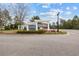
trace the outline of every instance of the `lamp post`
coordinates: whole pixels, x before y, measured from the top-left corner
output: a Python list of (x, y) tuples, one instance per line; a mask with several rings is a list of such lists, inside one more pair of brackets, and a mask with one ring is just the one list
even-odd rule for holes
[(59, 32), (59, 16), (60, 12), (58, 12), (57, 15), (57, 32)]

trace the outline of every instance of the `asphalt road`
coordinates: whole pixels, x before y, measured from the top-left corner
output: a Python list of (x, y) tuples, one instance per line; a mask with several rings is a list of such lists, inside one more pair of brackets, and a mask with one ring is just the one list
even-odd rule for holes
[(12, 34), (14, 35), (10, 34), (12, 35), (7, 34), (9, 35), (0, 34), (0, 56), (79, 56), (79, 30), (64, 30), (68, 32), (68, 34), (64, 35), (17, 35), (15, 34), (16, 35)]

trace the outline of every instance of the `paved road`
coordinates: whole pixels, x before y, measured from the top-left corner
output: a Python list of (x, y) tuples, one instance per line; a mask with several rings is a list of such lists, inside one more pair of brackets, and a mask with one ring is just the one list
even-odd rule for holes
[(6, 35), (0, 34), (0, 55), (3, 56), (79, 56), (79, 31), (77, 30), (65, 30), (69, 33), (66, 35)]

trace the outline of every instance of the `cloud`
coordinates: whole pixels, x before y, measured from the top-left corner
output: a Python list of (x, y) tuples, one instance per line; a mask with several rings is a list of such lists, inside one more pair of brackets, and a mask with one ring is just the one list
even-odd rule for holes
[(71, 11), (68, 11), (64, 14), (69, 15), (73, 14), (72, 13)]
[(41, 6), (44, 8), (48, 8), (48, 6), (46, 5)]
[(42, 6), (42, 8), (49, 8), (50, 6), (50, 4), (46, 3), (41, 4)]
[(60, 7), (63, 3), (59, 3)]
[[(56, 22), (57, 20), (57, 12), (63, 13), (63, 10), (59, 9), (51, 9), (51, 10), (47, 12), (43, 12), (39, 14), (44, 18), (45, 19), (46, 19)], [(60, 14), (60, 18), (61, 18), (65, 19), (62, 17), (61, 16)]]
[(36, 13), (35, 9), (34, 11), (31, 12)]
[(59, 9), (51, 9), (50, 11), (46, 12), (40, 13), (41, 16), (51, 17), (52, 18), (56, 18), (58, 12), (62, 13), (63, 11)]
[(70, 7), (66, 7), (66, 10), (70, 10)]
[(56, 16), (58, 12), (63, 13), (63, 11), (59, 9), (52, 9), (49, 11), (44, 13), (40, 13), (40, 15), (49, 15), (52, 16), (50, 15)]
[(75, 10), (79, 9), (75, 6), (71, 7), (70, 9), (70, 7), (66, 7), (66, 10)]
[(58, 13), (51, 11), (47, 12), (40, 13), (40, 15), (47, 16), (54, 16)]
[(59, 9), (51, 9), (50, 11), (58, 13), (58, 12), (63, 13), (63, 10)]
[(73, 10), (77, 10), (78, 8), (75, 6), (73, 6)]

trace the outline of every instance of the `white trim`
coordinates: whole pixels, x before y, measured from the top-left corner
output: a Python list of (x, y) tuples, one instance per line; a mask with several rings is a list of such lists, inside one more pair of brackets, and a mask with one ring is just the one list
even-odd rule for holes
[(48, 22), (48, 30), (50, 30), (50, 26)]
[(26, 27), (27, 31), (29, 31), (29, 26), (27, 24)]
[(38, 23), (36, 23), (36, 31), (38, 31)]

